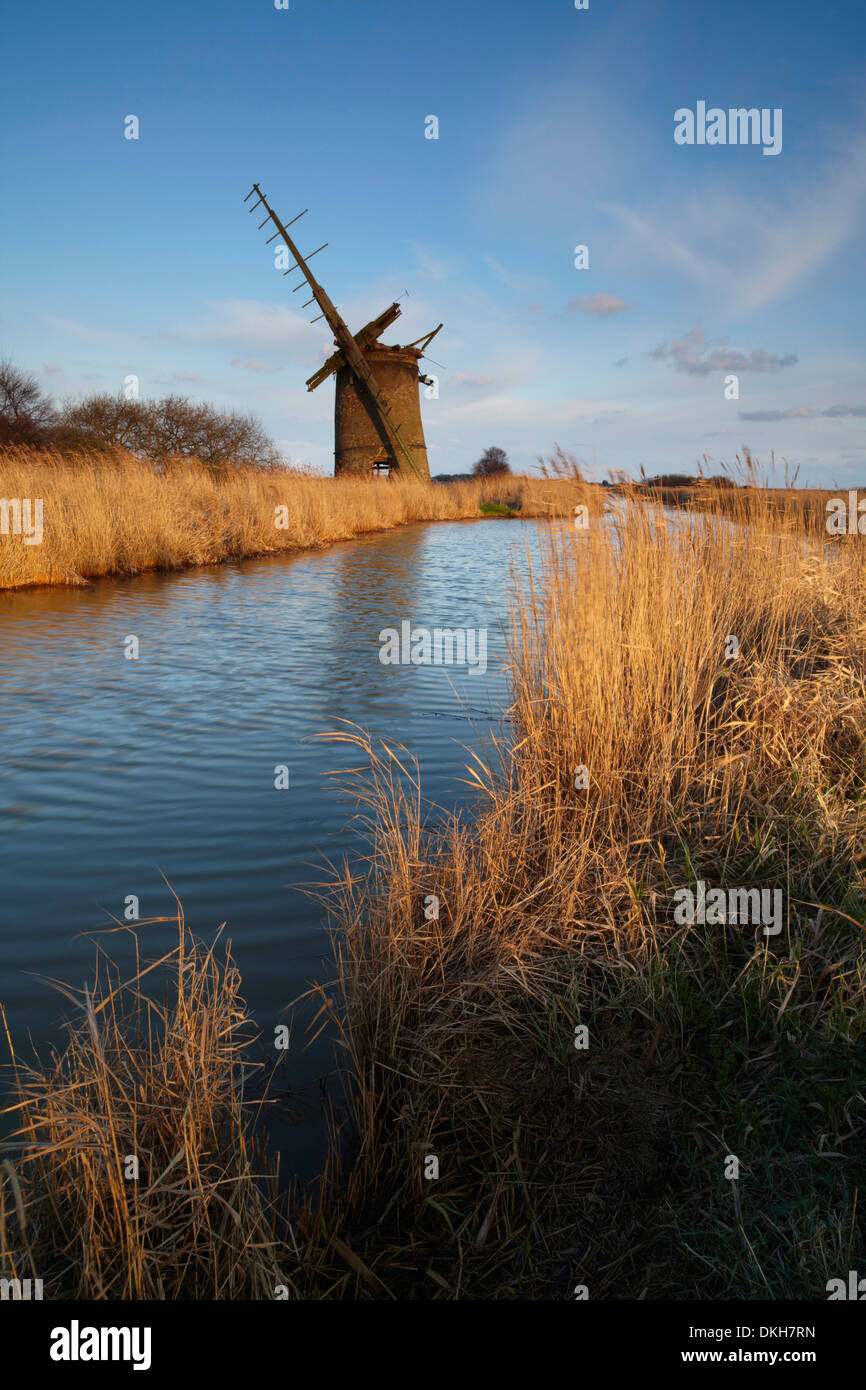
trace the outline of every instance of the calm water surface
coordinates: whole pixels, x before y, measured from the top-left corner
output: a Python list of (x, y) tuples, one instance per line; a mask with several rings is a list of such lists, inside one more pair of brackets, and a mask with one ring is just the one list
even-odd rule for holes
[[(0, 994), (17, 1045), (60, 1040), (65, 1001), (43, 982), (47, 975), (79, 987), (93, 975), (93, 932), (111, 925), (108, 914), (122, 918), (127, 895), (138, 895), (142, 918), (174, 911), (163, 873), (182, 901), (190, 928), (207, 939), (226, 921), (250, 1010), (267, 1038), (286, 1017), (282, 1009), (322, 973), (330, 951), (323, 912), (300, 888), (323, 880), (326, 863), (364, 848), (348, 822), (353, 810), (327, 771), (359, 762), (357, 752), (317, 739), (350, 718), (374, 736), (405, 744), (420, 760), (424, 798), (448, 808), (469, 802), (465, 746), (480, 747), (508, 701), (502, 634), (511, 562), (522, 568), (539, 535), (533, 523), (487, 522), (409, 527), (312, 552), (179, 573), (98, 582), (86, 590), (40, 590), (0, 596)], [(385, 667), (379, 661), (378, 631), (406, 620), (428, 627), (488, 628), (488, 670), (484, 676), (459, 667)], [(333, 1045), (325, 1038), (308, 1050), (296, 1024), (285, 1074), (292, 1086), (287, 1162), (299, 1174), (313, 1171), (321, 1141), (318, 1104), (333, 1063)], [(153, 956), (173, 945), (171, 927), (142, 927), (143, 950)], [(124, 659), (124, 639), (132, 633), (140, 640), (139, 660)], [(290, 768), (290, 789), (274, 789), (275, 765)], [(123, 935), (105, 941), (114, 956), (125, 962)]]

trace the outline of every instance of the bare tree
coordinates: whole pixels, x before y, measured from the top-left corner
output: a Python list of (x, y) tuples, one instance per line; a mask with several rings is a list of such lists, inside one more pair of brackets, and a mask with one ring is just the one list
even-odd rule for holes
[(0, 362), (0, 443), (43, 447), (51, 442), (51, 434), (56, 422), (56, 412), (52, 401), (45, 396), (35, 376), (15, 367), (9, 358)]
[(124, 449), (134, 453), (141, 450), (145, 436), (145, 411), (141, 402), (108, 393), (97, 393), (77, 402), (65, 401), (60, 422), (60, 432), (63, 445), (81, 444)]
[(482, 478), (494, 477), (512, 473), (511, 471), (506, 452), (497, 446), (493, 446), (486, 449), (480, 459), (473, 465), (472, 476)]
[(266, 469), (278, 467), (282, 461), (278, 450), (255, 417), (234, 412), (223, 412), (206, 403), (196, 403), (179, 396), (171, 396), (149, 404), (147, 410), (147, 453), (157, 459), (181, 456), (195, 456), (214, 470), (234, 465), (243, 465)]
[(89, 440), (103, 446), (121, 448), (159, 463), (178, 457), (196, 458), (216, 472), (237, 465), (268, 469), (279, 467), (283, 462), (278, 449), (255, 417), (234, 412), (223, 412), (206, 403), (197, 403), (177, 395), (146, 401), (127, 400), (122, 396), (100, 394), (65, 406), (63, 417), (64, 431), (69, 439)]

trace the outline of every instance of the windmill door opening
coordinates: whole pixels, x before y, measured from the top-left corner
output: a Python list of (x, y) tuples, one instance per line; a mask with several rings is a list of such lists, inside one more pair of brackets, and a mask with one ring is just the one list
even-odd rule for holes
[(389, 479), (391, 466), (389, 460), (377, 460), (372, 463), (371, 472), (373, 478), (380, 478)]

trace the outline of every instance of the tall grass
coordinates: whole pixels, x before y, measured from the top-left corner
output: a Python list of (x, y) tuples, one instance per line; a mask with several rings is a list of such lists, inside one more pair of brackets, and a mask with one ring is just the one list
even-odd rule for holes
[[(340, 1004), (357, 1154), (330, 1198), (343, 1240), (389, 1292), (416, 1297), (567, 1297), (578, 1284), (612, 1297), (824, 1297), (825, 1281), (861, 1264), (866, 1002), (864, 835), (866, 570), (860, 547), (812, 548), (802, 538), (800, 509), (774, 513), (744, 497), (735, 524), (711, 514), (674, 525), (627, 502), (615, 527), (549, 535), (543, 567), (517, 588), (511, 637), (514, 692), (511, 733), (495, 766), (473, 765), (482, 801), (476, 820), (429, 832), (417, 774), (399, 750), (372, 747), (360, 730), (345, 730), (369, 765), (354, 787), (377, 838), (367, 877), (347, 874), (337, 888)], [(786, 921), (777, 940), (745, 925), (677, 925), (674, 892), (700, 878), (714, 886), (783, 888)], [(439, 1157), (439, 1180), (424, 1179), (426, 1155)], [(724, 1177), (730, 1154), (743, 1165), (738, 1182)], [(724, 659), (731, 635), (739, 639), (740, 659)], [(431, 893), (440, 900), (438, 921), (424, 913)], [(574, 1048), (580, 1025), (588, 1027), (589, 1049)], [(588, 787), (575, 786), (578, 767), (588, 770)]]
[(598, 512), (603, 504), (597, 490), (577, 482), (522, 478), (427, 485), (413, 479), (386, 480), (314, 477), (290, 470), (267, 472), (242, 467), (215, 474), (195, 461), (176, 462), (162, 472), (131, 455), (52, 455), (23, 450), (0, 451), (0, 498), (43, 499), (43, 543), (28, 546), (20, 535), (0, 535), (0, 590), (29, 584), (77, 583), (96, 576), (219, 563), (228, 559), (302, 549), (419, 521), (478, 519), (483, 505), (501, 503), (506, 510), (526, 517), (565, 516), (580, 501)]
[[(217, 956), (218, 939), (207, 950), (190, 935), (179, 910), (177, 947), (124, 981), (111, 966), (81, 998), (63, 990), (77, 1007), (65, 1049), (46, 1060), (13, 1060), (18, 1128), (0, 1174), (0, 1278), (44, 1280), (44, 1297), (96, 1299), (272, 1298), (280, 1277), (272, 1202), (273, 1172), (256, 1179), (257, 1155), (243, 1092), (250, 1029), (229, 947)], [(153, 996), (153, 980), (167, 976), (169, 988), (163, 1003)]]
[[(515, 586), (510, 633), (513, 704), (494, 759), (469, 763), (479, 802), (473, 818), (430, 816), (417, 768), (403, 749), (374, 745), (350, 724), (337, 734), (362, 754), (350, 786), (372, 834), (368, 865), (343, 870), (325, 893), (335, 919), (335, 978), (322, 983), (320, 1020), (339, 1041), (347, 1098), (316, 1204), (295, 1202), (292, 1243), (260, 1231), (238, 1124), (228, 1165), (249, 1199), (241, 1214), (250, 1289), (268, 1289), (257, 1246), (279, 1239), (279, 1259), (294, 1297), (569, 1298), (583, 1285), (594, 1298), (825, 1297), (826, 1280), (863, 1265), (865, 917), (866, 564), (856, 538), (832, 548), (804, 537), (799, 507), (770, 509), (744, 492), (736, 509), (669, 519), (626, 498), (613, 522), (545, 531), (542, 562)], [(122, 1289), (126, 1265), (141, 1269), (136, 1288), (153, 1288), (163, 1275), (146, 1224), (115, 1220), (106, 1178), (87, 1177), (83, 1206), (75, 1191), (96, 1125), (96, 1148), (112, 1153), (101, 1060), (83, 1029), (64, 1063), (31, 1076), (24, 1098), (45, 1122), (64, 1116), (59, 1150), (51, 1127), (32, 1136), (31, 1169), (40, 1208), (39, 1237), (64, 1260), (65, 1232), (82, 1220), (119, 1234), (112, 1288)], [(678, 924), (674, 893), (702, 878), (713, 887), (782, 887), (785, 922), (777, 938), (745, 924)], [(168, 1163), (190, 1093), (178, 1048), (167, 1071), (183, 1081), (155, 1092), (171, 1137), (159, 1149)], [(157, 1061), (136, 1060), (146, 1079), (166, 1069)], [(179, 1216), (174, 1250), (194, 1229)], [(731, 1155), (740, 1161), (740, 1178), (725, 1177)], [(215, 1029), (205, 1043), (222, 1058)]]

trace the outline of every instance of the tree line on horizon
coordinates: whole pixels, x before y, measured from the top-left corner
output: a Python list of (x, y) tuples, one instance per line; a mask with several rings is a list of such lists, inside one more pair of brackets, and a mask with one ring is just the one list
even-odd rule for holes
[(269, 470), (285, 466), (285, 459), (256, 416), (225, 410), (175, 394), (151, 399), (129, 399), (122, 393), (96, 392), (77, 401), (67, 400), (58, 406), (42, 389), (34, 374), (20, 370), (8, 358), (0, 363), (0, 445), (16, 445), (38, 450), (86, 451), (110, 453), (118, 449), (160, 463), (170, 458), (184, 457), (197, 458), (207, 467), (218, 470), (233, 465)]
[[(122, 393), (96, 392), (75, 401), (67, 399), (59, 406), (44, 392), (35, 375), (17, 368), (9, 358), (0, 362), (0, 446), (20, 446), (38, 450), (110, 452), (120, 450), (161, 463), (170, 458), (193, 457), (216, 471), (235, 464), (269, 470), (286, 466), (280, 451), (256, 416), (225, 410), (175, 394), (153, 399), (129, 399)], [(512, 473), (505, 449), (492, 445), (472, 467), (471, 476), (478, 478), (491, 478)]]
[[(288, 466), (279, 449), (255, 415), (222, 410), (206, 402), (197, 402), (177, 394), (147, 399), (129, 399), (122, 393), (96, 392), (75, 401), (68, 399), (58, 405), (44, 392), (35, 375), (17, 368), (9, 358), (0, 362), (0, 445), (21, 446), (37, 450), (82, 451), (110, 454), (119, 449), (161, 465), (170, 458), (192, 457), (216, 472), (235, 465), (272, 470)], [(728, 476), (697, 477), (683, 474), (661, 474), (649, 479), (643, 474), (637, 484), (625, 473), (613, 471), (612, 481), (642, 488), (691, 486), (701, 482), (729, 488), (738, 485)], [(551, 459), (538, 458), (542, 476), (588, 482), (577, 459), (557, 446)], [(491, 445), (472, 466), (469, 476), (484, 480), (513, 474), (505, 449)], [(438, 474), (436, 482), (465, 478), (467, 474)]]

